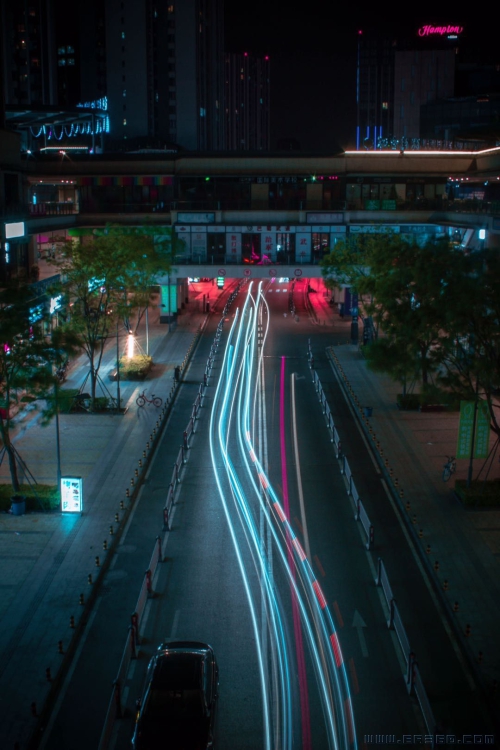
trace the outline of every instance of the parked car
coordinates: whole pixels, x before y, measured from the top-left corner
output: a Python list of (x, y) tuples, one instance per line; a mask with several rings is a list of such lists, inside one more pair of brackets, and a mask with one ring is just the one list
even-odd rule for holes
[(136, 750), (209, 750), (214, 747), (214, 727), (218, 690), (218, 667), (213, 650), (209, 644), (193, 641), (176, 641), (162, 644), (149, 664), (142, 697), (138, 704), (135, 729), (132, 740), (132, 747)]

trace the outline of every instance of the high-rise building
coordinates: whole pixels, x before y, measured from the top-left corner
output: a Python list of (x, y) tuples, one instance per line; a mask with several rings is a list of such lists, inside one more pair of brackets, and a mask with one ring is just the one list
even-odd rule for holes
[(23, 0), (12, 2), (1, 0), (0, 6), (2, 35), (1, 44), (1, 53), (3, 58), (4, 94), (6, 105), (16, 106), (25, 108), (57, 105), (57, 67), (55, 49), (55, 8), (52, 0)]
[(61, 0), (0, 0), (1, 6), (5, 101), (8, 106), (28, 108), (75, 107), (81, 103), (91, 104), (106, 97), (110, 123), (108, 146), (129, 149), (135, 144), (174, 144), (189, 150), (222, 150), (224, 146), (224, 102), (223, 0), (168, 0), (159, 4), (149, 0), (91, 0), (69, 7)]
[[(123, 144), (136, 138), (176, 143), (183, 148), (191, 150), (221, 150), (224, 144), (223, 75), (223, 0), (182, 0), (156, 4), (150, 0), (105, 0), (105, 46), (106, 92), (109, 109), (112, 141)], [(94, 50), (87, 46), (85, 56), (93, 55)]]
[(431, 102), (453, 96), (455, 88), (455, 74), (462, 27), (449, 25), (436, 27), (427, 25), (410, 30), (407, 36), (392, 36), (385, 33), (358, 32), (357, 92), (357, 146), (375, 147), (380, 139), (393, 137), (409, 139), (421, 137), (420, 120), (420, 107)]
[(229, 54), (225, 55), (225, 102), (226, 136), (225, 149), (232, 150), (268, 151), (270, 147), (270, 62), (268, 56), (259, 57), (247, 54)]

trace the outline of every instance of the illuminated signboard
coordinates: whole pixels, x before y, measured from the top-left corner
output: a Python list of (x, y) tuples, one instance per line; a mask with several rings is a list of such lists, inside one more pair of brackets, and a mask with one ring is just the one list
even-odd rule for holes
[(100, 278), (92, 277), (92, 278), (88, 280), (88, 291), (91, 292), (98, 288), (100, 288), (102, 292), (105, 289), (104, 284), (105, 280), (104, 278)]
[(41, 304), (29, 309), (29, 323), (32, 324), (42, 319), (44, 311), (44, 306)]
[(62, 294), (60, 294), (55, 297), (50, 298), (50, 304), (49, 311), (51, 315), (60, 310), (62, 306)]
[(14, 223), (5, 223), (5, 238), (10, 239), (18, 237), (23, 237), (25, 234), (25, 222), (18, 222)]
[(447, 36), (449, 35), (456, 36), (460, 35), (463, 31), (463, 27), (450, 25), (444, 26), (440, 26), (424, 25), (418, 29), (418, 34), (420, 37), (439, 36)]
[(81, 513), (83, 508), (83, 479), (80, 477), (72, 477), (66, 476), (61, 478), (61, 483), (60, 487), (61, 495), (61, 512), (77, 513)]
[(163, 314), (167, 314), (169, 315), (177, 313), (177, 284), (161, 285), (161, 306), (163, 309)]

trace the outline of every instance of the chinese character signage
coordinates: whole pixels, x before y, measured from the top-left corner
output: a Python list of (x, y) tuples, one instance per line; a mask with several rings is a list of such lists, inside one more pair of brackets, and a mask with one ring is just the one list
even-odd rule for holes
[(478, 405), (476, 421), (476, 429), (474, 449), (474, 458), (487, 458), (489, 447), (489, 437), (490, 425), (488, 405), (486, 401), (480, 401)]
[(77, 513), (81, 513), (83, 508), (83, 479), (80, 477), (70, 477), (66, 476), (61, 478), (61, 508), (62, 512)]
[(296, 260), (299, 264), (302, 263), (309, 263), (311, 260), (311, 234), (301, 233), (296, 233)]
[(241, 262), (241, 232), (230, 232), (226, 234), (226, 254), (229, 258), (229, 262)]
[[(456, 458), (470, 458), (472, 451), (472, 438), (474, 423), (475, 411), (475, 403), (472, 401), (461, 401), (460, 408), (460, 418), (458, 435), (457, 454)], [(488, 409), (488, 404), (484, 401), (480, 401), (477, 406), (473, 458), (487, 458), (489, 445), (489, 433), (490, 427)]]

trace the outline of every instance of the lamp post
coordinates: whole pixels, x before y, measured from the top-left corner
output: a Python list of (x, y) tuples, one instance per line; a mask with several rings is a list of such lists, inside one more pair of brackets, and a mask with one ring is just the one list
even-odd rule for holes
[(149, 356), (149, 333), (148, 312), (148, 306), (146, 306), (145, 316), (146, 326), (146, 355)]
[(116, 378), (117, 384), (117, 411), (120, 412), (120, 403), (121, 399), (120, 394), (120, 371), (119, 369), (120, 365), (119, 342), (119, 327), (118, 329), (119, 322), (117, 316), (116, 327), (116, 350), (117, 372)]
[(54, 384), (55, 413), (56, 431), (56, 446), (57, 468), (57, 492), (59, 497), (59, 501), (61, 501), (61, 479), (62, 475), (61, 466), (60, 437), (59, 415), (58, 392), (58, 388), (57, 375)]

